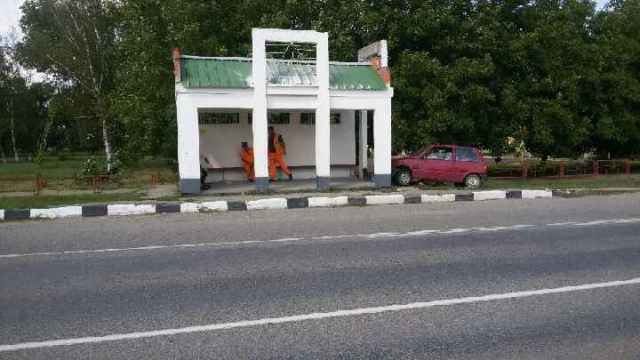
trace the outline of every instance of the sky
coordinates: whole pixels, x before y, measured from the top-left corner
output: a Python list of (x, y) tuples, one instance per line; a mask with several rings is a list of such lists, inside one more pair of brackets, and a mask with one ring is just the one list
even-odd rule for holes
[[(12, 28), (15, 28), (18, 33), (20, 32), (19, 27), (20, 7), (24, 0), (0, 0), (0, 33), (4, 36), (11, 31)], [(597, 0), (599, 8), (605, 4), (607, 0)]]
[(0, 0), (0, 33), (4, 36), (11, 31), (12, 27), (16, 27), (16, 31), (19, 31), (19, 24), (20, 10), (19, 8), (24, 1), (25, 0)]

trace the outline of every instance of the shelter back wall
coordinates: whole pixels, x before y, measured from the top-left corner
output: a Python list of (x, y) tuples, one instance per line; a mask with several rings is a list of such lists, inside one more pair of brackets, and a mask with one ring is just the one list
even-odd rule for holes
[[(248, 122), (248, 111), (239, 111), (239, 124), (232, 124), (200, 125), (200, 153), (211, 161), (215, 167), (238, 167), (243, 166), (239, 157), (240, 142), (245, 141), (252, 145), (252, 133), (251, 126)], [(277, 133), (282, 134), (287, 146), (287, 152), (286, 159), (289, 166), (315, 166), (315, 134), (314, 125), (304, 125), (300, 123), (300, 112), (291, 112), (289, 125), (273, 125)], [(355, 112), (348, 110), (340, 111), (335, 109), (334, 113), (340, 113), (341, 123), (331, 125), (331, 165), (355, 165)]]

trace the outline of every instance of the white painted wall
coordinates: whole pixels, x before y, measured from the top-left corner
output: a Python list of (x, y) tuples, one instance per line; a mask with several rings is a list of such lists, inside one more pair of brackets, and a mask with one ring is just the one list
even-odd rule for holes
[(180, 179), (200, 179), (198, 144), (199, 142), (198, 129), (197, 110), (193, 103), (193, 97), (189, 95), (176, 92), (177, 115), (178, 157)]
[(373, 168), (375, 175), (391, 175), (391, 143), (392, 139), (391, 134), (391, 98), (381, 101), (374, 111), (374, 121), (373, 125), (374, 139), (374, 161)]
[[(200, 143), (200, 153), (210, 159), (218, 166), (227, 168), (242, 166), (239, 154), (241, 141), (245, 141), (252, 145), (252, 128), (248, 121), (248, 111), (239, 109), (240, 117), (240, 124), (210, 125), (199, 125)], [(300, 112), (291, 112), (289, 125), (274, 125), (276, 132), (282, 134), (287, 146), (286, 160), (289, 166), (315, 166), (315, 125), (300, 125)], [(333, 111), (341, 114), (341, 124), (331, 124), (331, 148), (330, 157), (332, 165), (356, 165), (355, 152), (355, 112), (350, 110), (343, 111)]]

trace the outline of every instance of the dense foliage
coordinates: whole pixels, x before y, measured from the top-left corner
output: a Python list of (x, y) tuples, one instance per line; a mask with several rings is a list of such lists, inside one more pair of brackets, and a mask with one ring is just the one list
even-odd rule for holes
[[(640, 0), (614, 0), (604, 10), (596, 10), (594, 1), (586, 0), (222, 0), (203, 1), (173, 0), (27, 0), (23, 8), (22, 27), (25, 37), (17, 47), (20, 64), (53, 75), (55, 91), (49, 91), (48, 115), (43, 117), (52, 124), (49, 146), (55, 148), (85, 149), (114, 147), (124, 160), (133, 160), (147, 154), (175, 157), (176, 133), (171, 48), (179, 47), (189, 54), (224, 56), (246, 56), (250, 53), (251, 27), (272, 27), (328, 31), (332, 60), (353, 61), (358, 48), (381, 38), (389, 41), (395, 98), (393, 103), (394, 147), (398, 150), (411, 150), (427, 142), (456, 142), (480, 144), (499, 155), (524, 142), (528, 150), (539, 156), (576, 156), (593, 150), (601, 156), (624, 156), (640, 154)], [(33, 134), (19, 135), (22, 151), (33, 151)], [(8, 143), (0, 128), (0, 146)], [(7, 118), (7, 110), (0, 110), (0, 122)]]

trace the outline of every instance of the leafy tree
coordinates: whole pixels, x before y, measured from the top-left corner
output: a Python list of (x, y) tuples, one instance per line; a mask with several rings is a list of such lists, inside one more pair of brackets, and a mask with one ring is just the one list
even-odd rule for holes
[(638, 112), (640, 40), (639, 0), (613, 0), (606, 11), (597, 12), (591, 0), (271, 0), (222, 0), (201, 2), (184, 0), (145, 0), (127, 1), (105, 0), (26, 0), (22, 27), (26, 36), (20, 51), (24, 64), (57, 76), (57, 89), (49, 105), (50, 145), (95, 149), (96, 132), (101, 130), (103, 146), (109, 158), (112, 146), (119, 149), (124, 157), (133, 160), (148, 154), (176, 155), (176, 131), (171, 49), (178, 46), (186, 53), (219, 56), (250, 56), (252, 27), (271, 27), (328, 31), (332, 60), (354, 61), (357, 49), (373, 41), (388, 39), (395, 93), (393, 121), (394, 148), (411, 150), (428, 142), (450, 142), (473, 143), (492, 149), (496, 156), (506, 151), (507, 139), (514, 139), (539, 156), (575, 156), (592, 149), (617, 155), (639, 153), (640, 128)]
[(596, 115), (591, 135), (593, 145), (601, 155), (623, 156), (640, 154), (640, 1), (636, 0), (612, 1), (607, 11), (601, 12), (596, 19), (595, 32), (598, 48), (598, 80), (592, 87), (588, 89), (591, 96), (590, 107)]
[(493, 138), (503, 139), (502, 134), (496, 135), (503, 128), (496, 123), (498, 119), (497, 99), (495, 89), (496, 68), (492, 54), (495, 47), (495, 25), (491, 16), (484, 15), (486, 11), (493, 10), (481, 3), (449, 0), (445, 1), (413, 2), (399, 27), (398, 45), (405, 49), (392, 58), (395, 94), (394, 144), (398, 148), (414, 149), (428, 142), (456, 142), (494, 145)]
[(100, 125), (107, 164), (107, 171), (111, 171), (113, 152), (110, 134), (110, 127), (113, 120), (110, 107), (109, 96), (114, 86), (113, 76), (116, 64), (115, 54), (116, 34), (116, 2), (108, 0), (27, 0), (22, 7), (23, 16), (20, 23), (25, 37), (18, 50), (22, 61), (25, 65), (49, 74), (60, 80), (69, 82), (78, 88), (92, 100), (92, 110), (88, 114)]

